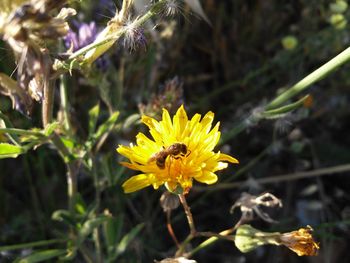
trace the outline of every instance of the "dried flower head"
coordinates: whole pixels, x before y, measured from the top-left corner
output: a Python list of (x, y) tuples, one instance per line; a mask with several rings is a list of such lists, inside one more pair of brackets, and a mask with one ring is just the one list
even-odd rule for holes
[[(39, 101), (42, 99), (44, 86), (49, 84), (49, 79), (52, 63), (46, 45), (46, 40), (57, 40), (57, 38), (62, 37), (68, 32), (69, 28), (65, 19), (69, 16), (75, 14), (75, 10), (68, 8), (59, 9), (65, 4), (66, 0), (57, 0), (59, 1), (50, 0), (12, 1), (5, 0), (0, 3), (0, 35), (3, 40), (6, 41), (13, 51), (18, 65), (17, 76), (17, 86), (21, 89), (33, 99)], [(17, 89), (16, 93), (12, 88), (10, 95), (16, 109), (21, 109), (25, 114), (30, 114), (32, 105), (32, 101), (27, 99), (23, 100), (16, 99), (24, 96)], [(11, 87), (2, 85), (2, 89), (9, 90)], [(52, 11), (61, 11), (55, 16)]]
[(320, 248), (318, 243), (316, 243), (313, 239), (312, 232), (313, 230), (310, 225), (305, 228), (300, 228), (299, 230), (281, 234), (280, 239), (281, 244), (286, 246), (293, 251), (299, 256), (315, 256)]
[(173, 77), (175, 78), (169, 80), (165, 82), (165, 86), (161, 87), (161, 91), (157, 94), (152, 94), (147, 104), (140, 103), (138, 106), (141, 114), (146, 115), (153, 117), (157, 119), (162, 116), (162, 109), (165, 108), (169, 110), (169, 112), (175, 112), (183, 103), (183, 82), (177, 77)]
[(180, 202), (178, 196), (169, 192), (164, 192), (161, 197), (160, 199), (160, 203), (163, 210), (165, 212), (171, 211), (175, 209), (179, 206)]
[(163, 12), (165, 16), (174, 16), (180, 13), (182, 8), (182, 1), (176, 0), (165, 0), (164, 3)]
[(124, 27), (125, 27), (124, 44), (124, 46), (130, 50), (131, 51), (133, 51), (139, 48), (143, 48), (145, 49), (147, 44), (147, 40), (144, 34), (144, 30), (140, 27), (136, 27), (132, 21), (128, 21)]
[(250, 226), (246, 224), (247, 225), (242, 225), (237, 229), (234, 242), (236, 246), (241, 252), (246, 253), (259, 247), (267, 244), (280, 246), (282, 245), (286, 246), (293, 251), (299, 256), (315, 256), (320, 248), (318, 243), (315, 242), (312, 235), (312, 229), (309, 225), (305, 228), (300, 228), (299, 230), (286, 233), (273, 232), (271, 233), (267, 232), (263, 232)]
[(272, 223), (277, 221), (272, 219), (269, 215), (261, 210), (260, 206), (271, 207), (282, 207), (282, 201), (270, 193), (265, 193), (258, 196), (250, 195), (249, 193), (243, 192), (238, 200), (234, 204), (229, 211), (232, 213), (236, 207), (239, 207), (242, 213), (242, 220), (246, 222), (247, 221), (251, 221), (254, 217), (254, 212), (264, 221)]
[(218, 122), (212, 129), (212, 124), (214, 116), (214, 112), (209, 112), (201, 119), (201, 114), (195, 114), (192, 119), (188, 119), (187, 114), (183, 106), (180, 106), (172, 120), (166, 109), (163, 109), (162, 121), (158, 121), (148, 116), (142, 116), (142, 122), (149, 127), (153, 140), (149, 139), (143, 133), (139, 133), (136, 138), (137, 145), (124, 146), (120, 145), (117, 150), (121, 154), (128, 158), (131, 162), (122, 162), (121, 164), (131, 169), (142, 171), (142, 174), (134, 176), (127, 180), (123, 185), (124, 191), (127, 193), (133, 192), (152, 185), (156, 189), (164, 184), (170, 192), (178, 191), (188, 192), (191, 187), (194, 179), (202, 183), (211, 184), (215, 183), (217, 179), (216, 171), (221, 170), (227, 167), (227, 162), (238, 163), (236, 159), (228, 155), (218, 152), (214, 152), (214, 148), (218, 142), (220, 135)]

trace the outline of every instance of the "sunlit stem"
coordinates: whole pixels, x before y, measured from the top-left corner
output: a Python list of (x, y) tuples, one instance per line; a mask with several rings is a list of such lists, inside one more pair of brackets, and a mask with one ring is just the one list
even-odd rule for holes
[(190, 228), (190, 232), (193, 237), (196, 233), (195, 225), (194, 222), (192, 214), (190, 210), (190, 208), (187, 203), (185, 196), (182, 194), (180, 194), (178, 195), (181, 203), (184, 209), (187, 219)]
[[(332, 59), (311, 73), (291, 87), (284, 92), (278, 96), (265, 106), (264, 110), (267, 111), (275, 109), (280, 106), (288, 100), (292, 98), (309, 87), (314, 83), (320, 80), (345, 63), (349, 61), (350, 57), (350, 47), (349, 47)], [(249, 119), (245, 119), (239, 123), (230, 131), (223, 136), (220, 143), (221, 144), (233, 138), (248, 128), (250, 125)], [(260, 121), (257, 118), (256, 121)]]
[(66, 131), (68, 135), (72, 136), (72, 130), (70, 121), (69, 116), (69, 109), (68, 94), (67, 79), (65, 75), (63, 75), (61, 76), (60, 87), (60, 92), (61, 104), (61, 108), (63, 113), (64, 119), (63, 124)]
[(54, 80), (51, 80), (46, 82), (45, 83), (43, 91), (43, 92), (42, 111), (42, 119), (43, 127), (46, 127), (46, 125), (52, 122), (53, 109), (54, 95)]
[(350, 58), (350, 46), (338, 55), (320, 67), (308, 75), (300, 81), (284, 92), (277, 97), (268, 104), (265, 109), (270, 110), (275, 108), (279, 106), (302, 91), (307, 88), (312, 84), (318, 81), (323, 78), (337, 68), (348, 61)]

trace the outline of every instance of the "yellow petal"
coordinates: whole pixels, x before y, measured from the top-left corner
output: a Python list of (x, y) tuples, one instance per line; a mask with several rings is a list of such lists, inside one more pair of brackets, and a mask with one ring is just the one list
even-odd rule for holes
[(217, 175), (212, 172), (208, 171), (205, 171), (201, 176), (197, 177), (195, 177), (196, 180), (200, 182), (208, 184), (212, 184), (216, 183), (218, 179)]
[(149, 180), (147, 175), (143, 174), (139, 174), (139, 175), (134, 176), (129, 179), (125, 182), (124, 182), (122, 186), (124, 190), (125, 193), (129, 193), (137, 191), (146, 187), (150, 186), (151, 184)]
[(226, 154), (220, 153), (219, 161), (227, 161), (233, 163), (237, 163), (238, 165), (239, 161), (231, 156)]
[(187, 125), (188, 119), (186, 112), (183, 106), (183, 104), (177, 111), (173, 119), (174, 130), (176, 139), (179, 141), (181, 141), (183, 133), (184, 133), (186, 125)]

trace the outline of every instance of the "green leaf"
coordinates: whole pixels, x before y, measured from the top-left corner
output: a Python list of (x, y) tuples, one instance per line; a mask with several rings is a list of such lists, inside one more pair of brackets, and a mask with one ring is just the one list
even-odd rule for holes
[(116, 248), (116, 257), (117, 257), (123, 253), (124, 253), (126, 249), (131, 242), (139, 233), (144, 226), (144, 224), (142, 223), (133, 228), (129, 233), (124, 236)]
[(74, 226), (75, 225), (75, 221), (70, 212), (66, 210), (57, 210), (53, 212), (52, 217), (51, 215), (52, 220), (59, 221), (67, 224), (70, 225)]
[(98, 103), (97, 105), (93, 107), (93, 108), (89, 110), (89, 138), (94, 133), (100, 110), (100, 106)]
[(263, 117), (268, 118), (277, 118), (302, 106), (307, 99), (309, 99), (309, 95), (307, 95), (305, 96), (299, 100), (293, 103), (277, 108), (265, 111), (262, 113)]
[(38, 241), (27, 243), (13, 245), (3, 246), (0, 247), (0, 252), (6, 251), (23, 249), (37, 247), (42, 246), (46, 246), (58, 243), (61, 243), (67, 241), (63, 239), (53, 239), (51, 240), (46, 240)]
[(95, 140), (98, 140), (102, 135), (111, 130), (112, 130), (119, 116), (119, 112), (114, 112), (108, 119), (108, 120), (101, 125), (99, 127), (97, 131), (93, 136)]
[(86, 221), (83, 225), (79, 231), (77, 242), (78, 246), (83, 243), (86, 238), (91, 234), (94, 229), (98, 227), (109, 218), (105, 217), (107, 216), (102, 216), (100, 217), (94, 218)]
[(0, 159), (7, 158), (15, 158), (19, 155), (25, 152), (24, 151), (22, 148), (22, 147), (6, 143), (0, 143)]
[(35, 252), (32, 254), (26, 257), (19, 260), (18, 262), (21, 263), (31, 263), (47, 261), (48, 260), (62, 255), (66, 253), (66, 250), (60, 249), (52, 249), (48, 250), (45, 250), (37, 252)]
[(141, 117), (140, 114), (133, 114), (131, 115), (127, 118), (126, 119), (124, 122), (123, 127), (124, 130), (129, 128), (135, 124), (140, 121)]
[(59, 127), (60, 123), (58, 122), (54, 122), (50, 123), (47, 125), (46, 126), (43, 132), (44, 132), (45, 135), (48, 136), (52, 134), (55, 130), (56, 129)]
[(104, 223), (103, 228), (105, 239), (106, 244), (108, 252), (108, 254), (112, 254), (116, 252), (117, 243), (120, 238), (122, 229), (123, 227), (124, 217), (125, 216), (121, 215), (117, 217), (116, 218), (111, 215), (108, 215), (108, 220)]
[(87, 208), (85, 203), (83, 199), (80, 194), (77, 194), (76, 197), (75, 206), (75, 210), (81, 215), (83, 215), (87, 213)]

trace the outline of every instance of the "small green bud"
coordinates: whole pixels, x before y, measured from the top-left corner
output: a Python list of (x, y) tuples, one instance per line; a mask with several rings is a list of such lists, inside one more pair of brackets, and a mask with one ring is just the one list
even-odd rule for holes
[(344, 29), (347, 23), (347, 19), (341, 14), (333, 14), (330, 18), (330, 23), (337, 29)]
[(335, 2), (330, 4), (329, 9), (330, 7), (331, 12), (336, 13), (343, 13), (347, 10), (348, 6), (347, 2), (342, 0), (338, 0)]
[(296, 37), (289, 35), (291, 36), (287, 36), (282, 39), (282, 41), (281, 41), (284, 48), (284, 49), (289, 50), (293, 50), (298, 45), (298, 41)]
[(236, 246), (242, 253), (246, 253), (251, 251), (261, 246), (269, 244), (278, 245), (277, 241), (276, 243), (276, 238), (272, 238), (279, 235), (279, 233), (269, 233), (263, 232), (257, 229), (256, 229), (249, 225), (241, 225), (237, 230), (234, 241)]

